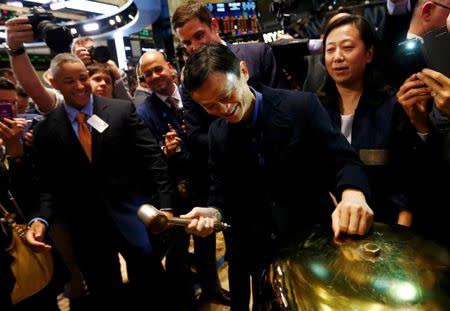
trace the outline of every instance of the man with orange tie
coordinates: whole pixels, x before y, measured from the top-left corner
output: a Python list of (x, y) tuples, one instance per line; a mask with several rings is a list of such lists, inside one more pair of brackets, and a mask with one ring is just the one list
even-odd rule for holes
[[(102, 309), (106, 300), (120, 310), (134, 310), (144, 304), (155, 310), (170, 309), (169, 293), (161, 263), (154, 253), (145, 226), (137, 219), (137, 208), (144, 203), (150, 201), (169, 213), (173, 205), (174, 186), (169, 182), (166, 164), (154, 137), (138, 117), (133, 104), (127, 101), (98, 97), (92, 94), (88, 73), (84, 64), (75, 55), (64, 53), (54, 57), (50, 65), (52, 86), (62, 94), (63, 100), (34, 130), (34, 152), (40, 195), (40, 209), (36, 212), (26, 236), (28, 242), (37, 249), (45, 250), (51, 247), (44, 242), (44, 236), (53, 218), (62, 219), (67, 226), (73, 242), (73, 251), (85, 280), (89, 294), (89, 310)], [(40, 91), (39, 95), (54, 104), (57, 99), (53, 92), (46, 90), (38, 78), (23, 47), (29, 30), (20, 18), (8, 22), (7, 46), (14, 73), (37, 80), (35, 87)], [(130, 291), (123, 286), (118, 255), (119, 251), (126, 261)]]

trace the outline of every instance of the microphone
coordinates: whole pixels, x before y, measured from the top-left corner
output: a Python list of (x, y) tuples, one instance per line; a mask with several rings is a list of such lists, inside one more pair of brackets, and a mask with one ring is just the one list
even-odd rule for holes
[[(138, 210), (137, 214), (139, 219), (153, 234), (157, 234), (165, 230), (168, 225), (186, 226), (190, 223), (192, 219), (186, 219), (178, 217), (168, 217), (152, 205), (150, 204), (143, 204)], [(231, 226), (223, 222), (214, 222), (214, 230), (222, 230), (227, 229)]]

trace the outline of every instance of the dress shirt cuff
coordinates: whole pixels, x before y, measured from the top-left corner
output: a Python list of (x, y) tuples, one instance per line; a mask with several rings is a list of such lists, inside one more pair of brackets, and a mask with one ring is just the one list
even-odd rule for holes
[(39, 217), (35, 217), (37, 218), (33, 218), (30, 222), (29, 220), (28, 226), (31, 226), (35, 221), (39, 221), (43, 223), (46, 227), (47, 228), (49, 227), (49, 223), (44, 219)]
[(420, 137), (422, 141), (426, 142), (428, 137), (428, 134), (430, 133), (423, 133), (417, 132), (418, 136)]
[(398, 3), (394, 3), (390, 0), (387, 0), (387, 10), (389, 15), (401, 15), (406, 14), (411, 11), (410, 4), (410, 0), (404, 0)]

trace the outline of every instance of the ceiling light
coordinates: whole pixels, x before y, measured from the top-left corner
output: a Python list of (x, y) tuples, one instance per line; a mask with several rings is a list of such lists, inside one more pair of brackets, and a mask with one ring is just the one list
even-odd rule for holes
[(27, 2), (30, 2), (42, 4), (46, 4), (52, 1), (53, 0), (27, 0)]
[(50, 9), (55, 11), (58, 10), (62, 9), (66, 7), (66, 3), (63, 1), (59, 1), (61, 2), (55, 2), (50, 4)]
[(110, 18), (109, 23), (111, 26), (115, 25), (116, 21), (115, 23), (115, 20), (111, 19)]
[(23, 4), (21, 2), (17, 1), (12, 1), (10, 2), (6, 2), (6, 5), (17, 7), (22, 8), (23, 6)]
[(70, 30), (73, 35), (77, 34), (77, 29), (75, 28), (71, 28)]
[(97, 31), (99, 28), (99, 24), (97, 23), (91, 23), (83, 25), (83, 29), (88, 32), (90, 32)]
[(134, 16), (130, 14), (128, 16), (131, 20), (134, 19)]
[(113, 5), (96, 2), (92, 1), (82, 0), (70, 0), (65, 2), (65, 4), (66, 8), (71, 9), (102, 14), (113, 14), (117, 12), (118, 8), (117, 6)]
[(120, 16), (118, 15), (116, 15), (115, 18), (118, 23), (120, 23), (122, 20)]

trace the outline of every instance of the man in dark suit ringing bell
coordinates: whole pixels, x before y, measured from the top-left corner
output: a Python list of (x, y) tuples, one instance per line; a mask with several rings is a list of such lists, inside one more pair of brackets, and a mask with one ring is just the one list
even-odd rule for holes
[[(287, 82), (280, 73), (279, 69), (276, 65), (275, 57), (269, 45), (262, 43), (254, 43), (238, 45), (228, 44), (219, 37), (217, 25), (212, 23), (212, 16), (206, 5), (201, 1), (184, 1), (175, 11), (172, 17), (172, 26), (188, 56), (199, 48), (212, 42), (219, 43), (228, 46), (239, 59), (246, 62), (250, 73), (249, 84), (258, 88), (259, 83), (273, 87), (288, 86)], [(195, 102), (181, 85), (180, 91), (184, 108), (184, 121), (186, 125), (188, 142), (191, 149), (191, 161), (196, 173), (192, 179), (192, 190), (195, 194), (194, 203), (199, 206), (203, 206), (207, 202), (208, 184), (208, 130), (210, 125), (217, 117), (208, 114), (202, 107)], [(229, 304), (229, 300), (220, 288), (220, 284), (217, 276), (215, 260), (215, 235), (202, 239), (195, 238), (196, 246), (195, 252), (198, 263), (198, 268), (202, 290), (202, 299), (219, 302), (223, 304)], [(237, 281), (240, 287), (235, 290), (236, 295), (247, 295), (249, 288), (248, 283)], [(230, 278), (233, 278), (234, 272), (229, 270)]]

